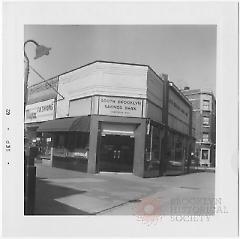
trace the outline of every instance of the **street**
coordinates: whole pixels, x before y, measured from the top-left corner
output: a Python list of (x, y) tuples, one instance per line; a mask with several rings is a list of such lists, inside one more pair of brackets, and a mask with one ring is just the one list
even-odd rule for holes
[[(202, 203), (195, 199), (214, 199), (214, 178), (215, 174), (212, 172), (204, 172), (178, 176), (169, 176), (154, 178), (140, 178), (132, 174), (116, 173), (102, 173), (93, 175), (69, 170), (48, 167), (37, 163), (36, 197), (35, 210), (35, 215), (125, 215), (152, 214), (163, 215), (182, 214), (191, 215), (196, 213), (200, 215), (212, 214), (212, 211), (205, 212), (206, 202)], [(187, 200), (191, 200), (191, 207), (186, 208)]]

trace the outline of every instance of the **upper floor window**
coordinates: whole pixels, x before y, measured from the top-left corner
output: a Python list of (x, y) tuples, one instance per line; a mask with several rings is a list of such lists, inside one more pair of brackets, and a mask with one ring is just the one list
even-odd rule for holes
[(208, 142), (209, 140), (209, 134), (207, 133), (203, 133), (203, 142)]
[(203, 125), (208, 126), (209, 124), (209, 117), (203, 117)]
[(203, 110), (210, 110), (210, 101), (208, 100), (203, 100)]

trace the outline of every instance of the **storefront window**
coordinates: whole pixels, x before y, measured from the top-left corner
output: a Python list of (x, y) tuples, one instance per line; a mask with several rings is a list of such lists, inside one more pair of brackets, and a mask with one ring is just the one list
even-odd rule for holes
[(89, 134), (87, 133), (80, 133), (74, 132), (72, 133), (59, 133), (55, 134), (54, 147), (59, 148), (75, 149), (76, 148), (85, 148), (88, 146), (89, 140)]
[(84, 154), (84, 157), (86, 157), (88, 149), (89, 143), (89, 135), (88, 133), (76, 132), (69, 132), (65, 133), (55, 133), (54, 136), (54, 156), (63, 157), (77, 157)]
[(68, 133), (66, 136), (66, 140), (65, 147), (70, 150), (73, 150), (75, 147), (75, 143), (76, 145), (75, 140), (76, 136), (75, 138), (75, 133)]
[(145, 163), (145, 170), (151, 174), (152, 173), (158, 175), (160, 168), (160, 157), (161, 159), (160, 150), (161, 141), (160, 134), (160, 128), (155, 126), (151, 125), (151, 129), (149, 133), (150, 134), (146, 136), (146, 141), (145, 158), (146, 162)]
[(64, 145), (64, 135), (59, 133), (55, 133), (54, 135), (55, 137), (53, 144), (54, 142), (54, 147), (58, 148), (59, 147), (63, 147)]
[(181, 162), (182, 160), (183, 154), (182, 150), (183, 152), (183, 147), (181, 138), (179, 137), (181, 136), (176, 136), (175, 152), (175, 161)]
[(176, 148), (175, 147), (174, 140), (174, 135), (172, 133), (168, 132), (167, 148), (166, 157), (167, 155), (167, 160), (168, 162), (172, 160), (172, 149)]
[(187, 147), (184, 143), (184, 137), (175, 133), (176, 132), (171, 132), (170, 134), (169, 132), (168, 143), (168, 152), (167, 157), (168, 163), (167, 168), (169, 173), (176, 172), (180, 172), (182, 171), (182, 167), (184, 164), (184, 160), (186, 157), (186, 151), (187, 153), (186, 147)]
[(49, 157), (50, 159), (51, 149), (52, 145), (53, 147), (53, 135), (49, 133), (43, 133), (41, 138), (40, 145), (41, 145), (40, 148), (40, 154), (44, 157)]
[(156, 127), (153, 127), (152, 138), (152, 161), (156, 162), (158, 165), (160, 161), (160, 129)]
[(87, 148), (89, 143), (89, 134), (85, 133), (78, 133), (77, 135), (76, 133), (75, 147), (78, 148)]
[(59, 135), (59, 141), (58, 146), (60, 147), (64, 147), (65, 138), (63, 134)]

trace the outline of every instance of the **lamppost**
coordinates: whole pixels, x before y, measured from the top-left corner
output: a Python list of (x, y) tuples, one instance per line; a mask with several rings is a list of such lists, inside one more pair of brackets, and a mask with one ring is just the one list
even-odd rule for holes
[(26, 53), (25, 48), (28, 43), (33, 43), (36, 47), (36, 54), (34, 58), (35, 59), (37, 59), (45, 55), (49, 55), (49, 50), (50, 52), (51, 48), (49, 48), (43, 45), (39, 45), (36, 41), (29, 39), (31, 40), (27, 40), (24, 44), (24, 56), (26, 60), (27, 65), (26, 65), (25, 69), (24, 78), (24, 119), (25, 117), (25, 111), (28, 100), (28, 86), (29, 68), (29, 58), (28, 58)]
[[(36, 152), (37, 151), (33, 149), (35, 148), (30, 148), (29, 147), (28, 152), (24, 152), (24, 214), (29, 215), (34, 214), (35, 196), (36, 174), (36, 168), (34, 165), (34, 160)], [(33, 43), (36, 47), (36, 56), (33, 58), (36, 59), (44, 55), (48, 55), (51, 48), (48, 48), (42, 45), (39, 45), (36, 41), (32, 40), (27, 40), (24, 44), (24, 56), (26, 60), (26, 65), (24, 75), (24, 120), (25, 118), (25, 114), (26, 106), (28, 102), (28, 88), (29, 66), (29, 59), (27, 56), (25, 49), (27, 43)]]

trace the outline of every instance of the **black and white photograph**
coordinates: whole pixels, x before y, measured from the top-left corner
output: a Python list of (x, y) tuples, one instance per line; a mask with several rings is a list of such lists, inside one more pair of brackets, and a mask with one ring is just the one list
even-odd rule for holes
[[(26, 4), (33, 11), (39, 9), (35, 16), (33, 12), (17, 23), (13, 14), (24, 6), (5, 3), (5, 33), (7, 37), (4, 42), (7, 47), (19, 48), (15, 61), (19, 71), (18, 79), (14, 78), (16, 73), (9, 61), (14, 57), (5, 50), (5, 67), (3, 94), (3, 133), (5, 161), (3, 167), (3, 203), (8, 204), (15, 201), (21, 205), (21, 211), (3, 209), (7, 222), (5, 228), (8, 235), (57, 236), (64, 230), (64, 225), (70, 225), (75, 230), (68, 229), (60, 235), (89, 236), (93, 233), (86, 228), (100, 222), (107, 227), (94, 236), (108, 235), (117, 236), (148, 236), (175, 235), (194, 236), (217, 235), (219, 226), (229, 220), (232, 224), (225, 231), (227, 235), (237, 235), (238, 221), (238, 160), (237, 139), (238, 132), (237, 123), (237, 57), (234, 53), (237, 48), (237, 4), (200, 3), (199, 12), (205, 9), (216, 10), (216, 16), (221, 13), (224, 4), (229, 13), (221, 23), (210, 18), (210, 22), (178, 21), (163, 22), (165, 9), (169, 10), (171, 17), (177, 9), (180, 19), (185, 16), (181, 9), (197, 11), (197, 5), (186, 3), (172, 4), (154, 3), (150, 4), (138, 3), (88, 3), (36, 3)], [(16, 213), (27, 233), (11, 233), (10, 219)], [(228, 40), (235, 44), (228, 44), (228, 53), (224, 51), (224, 21), (234, 21)], [(147, 17), (156, 13), (156, 6), (164, 12), (161, 20), (147, 22)], [(15, 88), (11, 95), (20, 115), (16, 116), (13, 104), (8, 102), (5, 96), (11, 87)], [(134, 15), (140, 22), (132, 22), (129, 13), (136, 8)], [(224, 53), (233, 60), (231, 65), (225, 65)], [(125, 234), (122, 229), (133, 230), (135, 223), (137, 230), (133, 233)], [(16, 46), (13, 39), (19, 32), (21, 36)], [(146, 9), (146, 23), (139, 18)], [(77, 9), (84, 14), (76, 21)], [(63, 227), (54, 233), (50, 226)], [(49, 13), (56, 7), (56, 19)], [(9, 187), (18, 189), (12, 191), (4, 185), (10, 180)], [(16, 126), (21, 134), (13, 133)], [(28, 222), (35, 226), (28, 230)], [(94, 17), (88, 22), (87, 14)], [(41, 11), (47, 17), (42, 20)], [(14, 94), (21, 89), (22, 94)], [(61, 19), (64, 9), (66, 15)], [(127, 15), (125, 21), (120, 20)], [(176, 232), (171, 230), (174, 225)]]
[[(25, 33), (25, 127), (24, 135), (25, 157), (25, 196), (26, 200), (25, 209), (26, 214), (43, 215), (72, 215), (133, 215), (137, 213), (144, 215), (174, 215), (177, 211), (191, 215), (211, 215), (211, 201), (214, 197), (216, 132), (216, 100), (215, 96), (216, 74), (216, 26), (199, 25), (195, 26), (181, 25), (157, 26), (131, 25), (78, 25), (74, 26), (26, 25), (24, 29)], [(42, 76), (51, 75), (54, 72), (61, 73), (48, 79)], [(36, 179), (35, 192), (30, 188)], [(36, 62), (39, 57), (43, 57), (40, 63)], [(32, 172), (36, 167), (35, 180)], [(204, 201), (196, 200), (200, 195)], [(204, 212), (205, 203), (209, 205)], [(186, 212), (181, 211), (188, 205)]]

